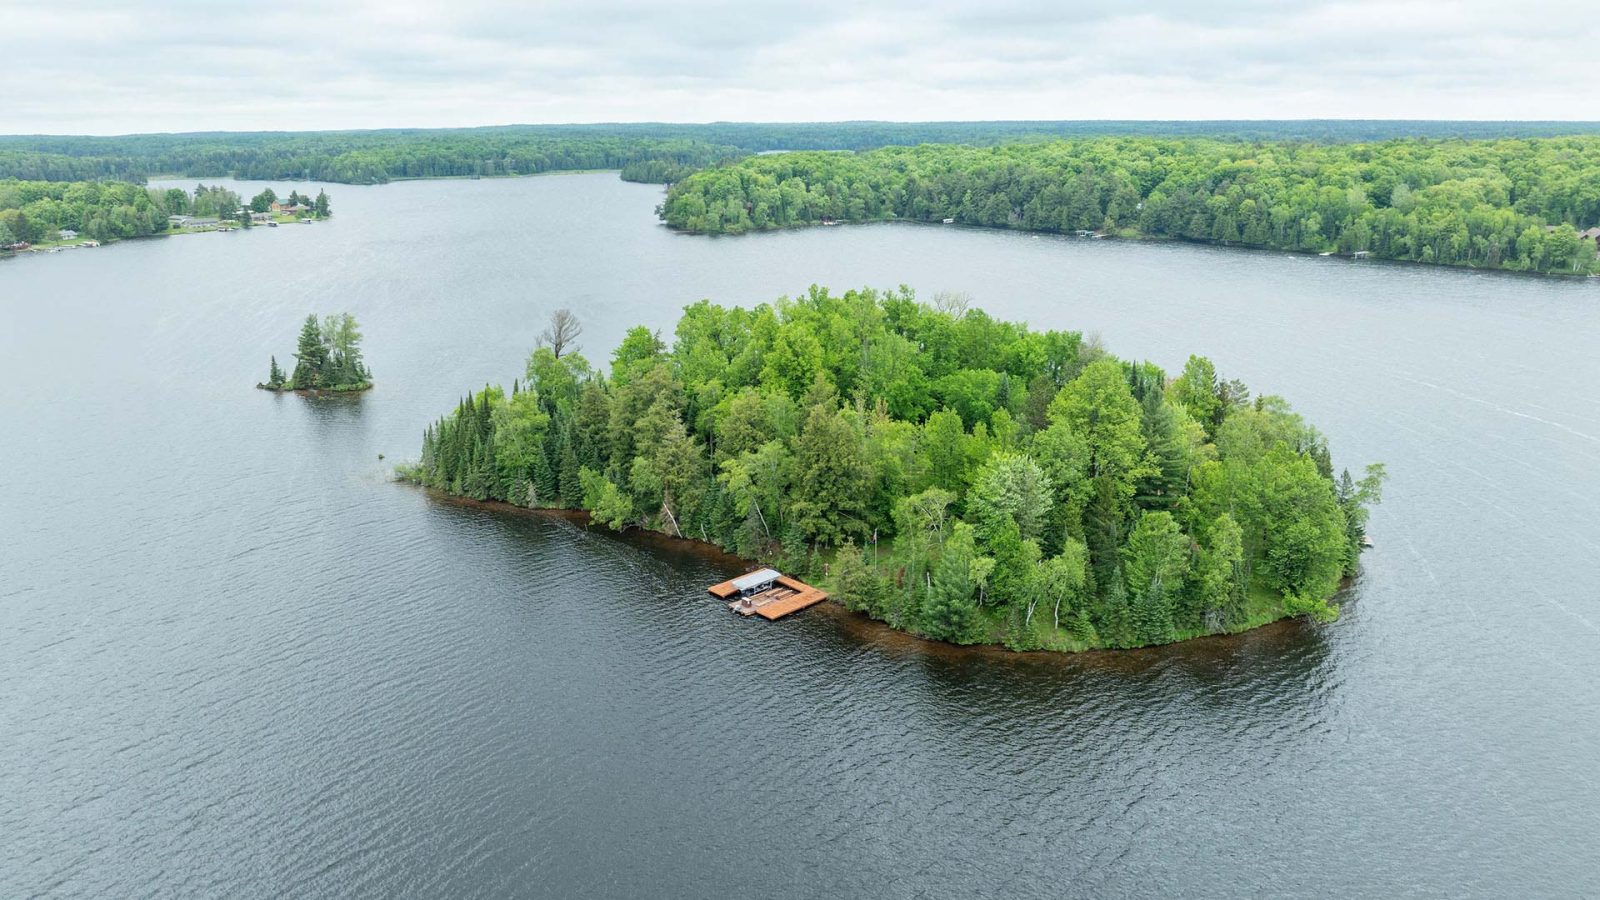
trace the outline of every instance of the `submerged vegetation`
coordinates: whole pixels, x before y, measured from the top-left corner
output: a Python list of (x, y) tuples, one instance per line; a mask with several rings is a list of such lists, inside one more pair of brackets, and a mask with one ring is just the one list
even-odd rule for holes
[(1358, 564), (1368, 507), (1379, 499), (1383, 467), (1335, 476), (1325, 439), (1277, 396), (1255, 396), (1196, 355), (1175, 379), (1151, 363), (1119, 360), (1078, 332), (1040, 331), (994, 319), (955, 295), (920, 304), (909, 289), (831, 293), (815, 286), (805, 296), (743, 310), (701, 302), (684, 309), (671, 345), (642, 326), (630, 330), (603, 373), (576, 351), (576, 319), (559, 313), (510, 391), (487, 385), (425, 431), (420, 462), (401, 471), (406, 478), (459, 495), (532, 507), (580, 508), (611, 529), (646, 528), (714, 544), (825, 583), (844, 604), (904, 630), (946, 641), (1071, 650), (1146, 645), (1247, 628), (1290, 615), (1332, 618), (1331, 596)]
[(1164, 237), (1296, 251), (1357, 253), (1417, 262), (1570, 274), (1597, 271), (1595, 228), (1600, 225), (1600, 136), (1580, 136), (1529, 140), (1461, 141), (1393, 140), (1375, 144), (1244, 143), (1202, 139), (1108, 138), (1008, 145), (986, 148), (951, 146), (890, 147), (861, 153), (791, 153), (760, 156), (694, 174), (673, 186), (659, 212), (669, 226), (696, 232), (733, 233), (833, 221), (913, 220), (1050, 232)]
[(296, 361), (292, 376), (286, 378), (275, 357), (271, 358), (268, 379), (256, 387), (274, 391), (312, 390), (326, 392), (360, 392), (372, 387), (371, 373), (364, 362), (361, 349), (362, 336), (354, 317), (348, 313), (325, 316), (320, 323), (314, 314), (308, 315), (303, 325), (295, 355)]

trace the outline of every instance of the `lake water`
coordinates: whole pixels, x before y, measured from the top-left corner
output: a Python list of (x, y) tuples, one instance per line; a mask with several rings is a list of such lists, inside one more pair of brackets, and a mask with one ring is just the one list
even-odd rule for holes
[[(1600, 284), (1190, 247), (1091, 241), (910, 225), (843, 227), (720, 239), (673, 235), (654, 223), (660, 189), (597, 175), (329, 187), (336, 218), (323, 224), (151, 240), (0, 263), (0, 897), (421, 896), (1571, 896), (1600, 893), (1600, 587)], [(485, 511), (391, 482), (391, 464), (416, 455), (421, 429), (471, 387), (516, 376), (550, 310), (568, 305), (585, 320), (584, 350), (603, 360), (631, 324), (668, 328), (687, 302), (757, 303), (815, 283), (966, 291), (996, 316), (1100, 333), (1112, 351), (1178, 368), (1190, 351), (1210, 354), (1224, 374), (1288, 397), (1330, 437), (1338, 466), (1387, 461), (1391, 478), (1361, 575), (1337, 624), (1284, 623), (1243, 636), (1146, 651), (1067, 657), (952, 650), (896, 635), (830, 606), (775, 624), (739, 620), (703, 593), (738, 564), (651, 540), (619, 538), (544, 516)], [(362, 323), (378, 388), (360, 399), (314, 400), (254, 391), (272, 352), (287, 366), (301, 318), (311, 311), (351, 310)]]

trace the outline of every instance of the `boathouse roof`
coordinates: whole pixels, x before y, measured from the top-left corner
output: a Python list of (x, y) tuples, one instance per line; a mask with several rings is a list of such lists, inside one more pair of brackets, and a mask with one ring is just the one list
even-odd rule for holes
[(742, 592), (772, 582), (781, 577), (780, 573), (770, 568), (762, 568), (731, 580), (731, 583), (735, 590)]

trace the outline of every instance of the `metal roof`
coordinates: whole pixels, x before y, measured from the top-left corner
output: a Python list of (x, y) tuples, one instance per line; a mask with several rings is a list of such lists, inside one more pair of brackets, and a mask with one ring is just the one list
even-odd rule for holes
[(778, 572), (770, 568), (763, 568), (734, 579), (731, 583), (735, 589), (742, 592), (773, 581), (782, 576)]

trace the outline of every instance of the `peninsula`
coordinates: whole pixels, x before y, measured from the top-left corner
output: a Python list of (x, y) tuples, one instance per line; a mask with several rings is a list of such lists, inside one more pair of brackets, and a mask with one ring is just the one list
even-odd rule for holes
[(325, 220), (332, 214), (328, 195), (321, 191), (314, 199), (294, 191), (281, 202), (274, 191), (266, 189), (246, 203), (235, 192), (219, 186), (197, 185), (192, 192), (179, 188), (151, 189), (139, 184), (117, 181), (0, 181), (0, 253), (51, 252), (67, 248), (92, 247), (127, 238), (226, 230)]
[(406, 479), (458, 495), (531, 507), (583, 509), (605, 527), (650, 529), (719, 546), (822, 585), (840, 603), (901, 629), (937, 640), (1071, 651), (1149, 645), (1245, 629), (1290, 616), (1335, 617), (1332, 595), (1357, 568), (1368, 508), (1380, 498), (1383, 466), (1335, 476), (1326, 439), (1277, 396), (1257, 396), (1195, 355), (1175, 379), (1151, 363), (1120, 360), (1076, 331), (1043, 331), (994, 319), (956, 295), (921, 304), (909, 288), (836, 294), (815, 286), (806, 295), (744, 310), (700, 302), (685, 309), (670, 345), (643, 326), (630, 330), (603, 373), (577, 352), (578, 320), (560, 311), (510, 390), (485, 386), (424, 432), (420, 462), (399, 472)]
[(1600, 273), (1600, 191), (1600, 136), (1584, 135), (1522, 140), (1388, 140), (1381, 143), (1315, 143), (1116, 137), (975, 147), (949, 146), (886, 147), (859, 153), (799, 152), (755, 156), (730, 166), (705, 169), (673, 185), (659, 211), (666, 224), (684, 231), (719, 234), (838, 222), (915, 221), (1106, 237), (1148, 237), (1447, 265), (1569, 275)]

